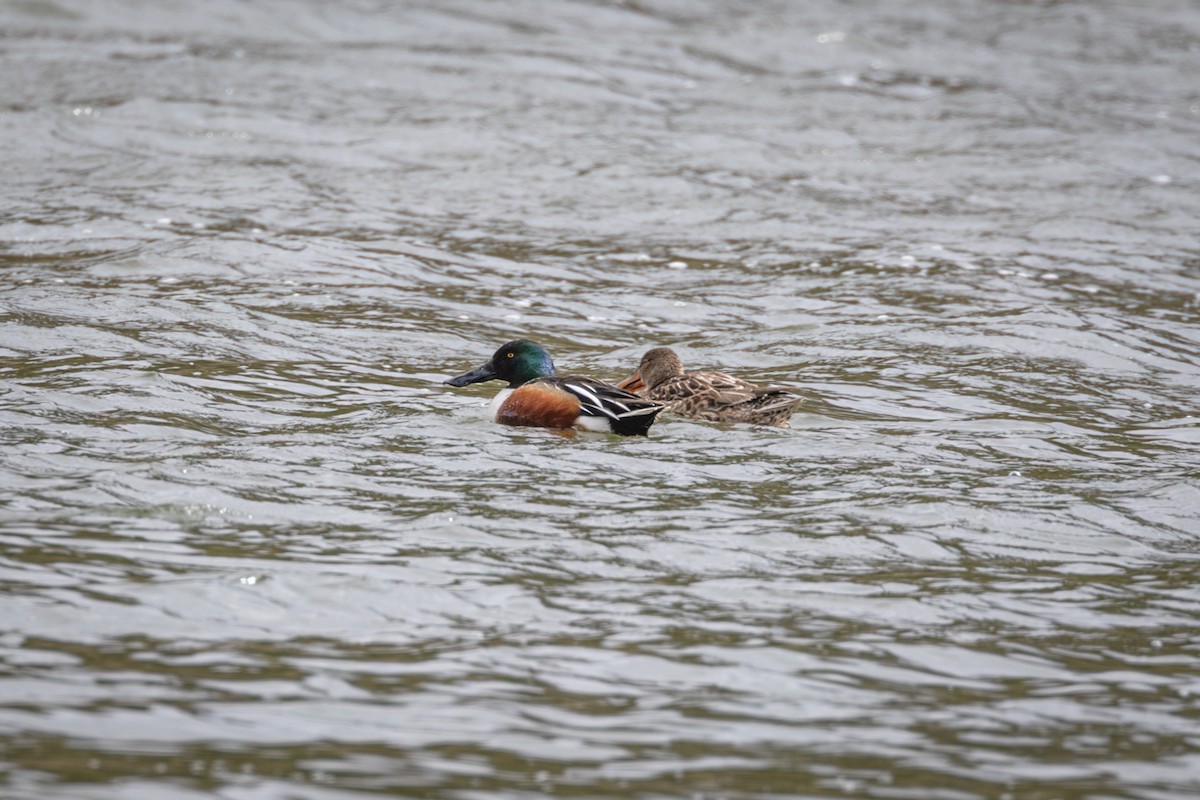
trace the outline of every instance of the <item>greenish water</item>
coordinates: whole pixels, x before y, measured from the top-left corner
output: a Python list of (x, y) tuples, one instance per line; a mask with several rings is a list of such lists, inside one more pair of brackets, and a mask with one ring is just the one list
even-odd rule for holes
[[(0, 7), (0, 728), (0, 794), (7, 798), (724, 797), (1104, 799), (1200, 797), (1200, 249), (1197, 245), (1200, 11), (1186, 3), (616, 3), (94, 3), (34, 0)], [(517, 336), (538, 339), (563, 369), (616, 381), (652, 346), (673, 345), (689, 364), (795, 387), (809, 399), (786, 430), (661, 420), (644, 439), (505, 428), (483, 420), (496, 383), (455, 390), (441, 384)]]

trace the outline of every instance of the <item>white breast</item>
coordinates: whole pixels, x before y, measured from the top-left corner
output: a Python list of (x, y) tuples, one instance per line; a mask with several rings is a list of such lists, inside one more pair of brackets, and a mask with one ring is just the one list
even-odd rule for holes
[(504, 388), (495, 396), (489, 404), (487, 411), (488, 417), (491, 422), (496, 422), (499, 409), (511, 394), (514, 390), (511, 388)]

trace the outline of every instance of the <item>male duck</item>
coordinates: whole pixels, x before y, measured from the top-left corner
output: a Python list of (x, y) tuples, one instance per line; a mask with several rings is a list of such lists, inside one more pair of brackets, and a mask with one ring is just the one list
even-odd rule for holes
[(489, 405), (489, 414), (493, 422), (510, 425), (600, 431), (626, 435), (645, 435), (664, 405), (594, 379), (576, 376), (554, 377), (555, 370), (548, 351), (530, 340), (515, 340), (500, 347), (488, 362), (471, 371), (446, 381), (449, 385), (460, 387), (473, 383), (500, 379), (508, 381), (508, 387), (501, 390)]
[(669, 411), (684, 417), (708, 421), (739, 422), (790, 427), (788, 419), (804, 398), (782, 387), (761, 387), (722, 372), (712, 371), (686, 372), (677, 354), (669, 348), (654, 348), (645, 353), (636, 371), (617, 386), (623, 389), (639, 392), (643, 397), (663, 403)]

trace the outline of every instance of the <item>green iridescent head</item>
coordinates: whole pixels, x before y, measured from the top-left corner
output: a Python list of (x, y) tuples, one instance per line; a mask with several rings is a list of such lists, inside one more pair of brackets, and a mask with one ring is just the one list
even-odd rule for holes
[(509, 342), (498, 349), (490, 361), (473, 370), (446, 381), (446, 384), (459, 387), (474, 383), (493, 380), (506, 380), (511, 388), (515, 388), (537, 378), (554, 375), (554, 365), (547, 351), (539, 345), (531, 341), (522, 339)]

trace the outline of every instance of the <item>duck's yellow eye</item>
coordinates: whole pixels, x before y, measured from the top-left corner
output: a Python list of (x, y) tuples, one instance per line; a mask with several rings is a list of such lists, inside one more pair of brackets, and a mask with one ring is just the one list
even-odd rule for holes
[(508, 353), (507, 354), (507, 358), (514, 358), (515, 354), (516, 353), (510, 352)]

